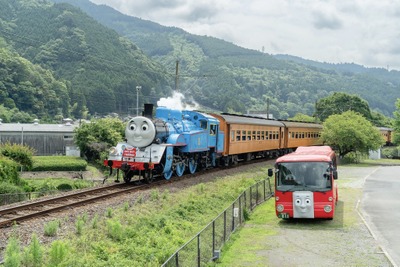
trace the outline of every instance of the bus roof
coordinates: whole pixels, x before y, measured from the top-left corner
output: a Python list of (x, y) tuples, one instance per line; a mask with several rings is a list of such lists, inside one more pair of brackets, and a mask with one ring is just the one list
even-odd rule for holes
[(278, 158), (275, 163), (288, 162), (330, 162), (334, 160), (335, 154), (331, 147), (327, 146), (310, 146), (308, 147), (298, 147), (295, 152), (288, 154)]

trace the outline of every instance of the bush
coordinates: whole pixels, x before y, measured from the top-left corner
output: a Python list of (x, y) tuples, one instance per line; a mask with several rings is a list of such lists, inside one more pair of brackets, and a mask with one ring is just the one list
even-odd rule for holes
[(87, 163), (84, 159), (72, 156), (37, 156), (33, 158), (33, 164), (32, 171), (86, 171)]
[(24, 191), (23, 189), (16, 185), (6, 182), (0, 182), (0, 194), (8, 194), (19, 193), (23, 193)]
[(47, 223), (44, 227), (44, 235), (47, 236), (56, 236), (58, 228), (59, 228), (60, 224), (61, 223), (57, 220), (55, 220)]
[(391, 159), (395, 158), (399, 158), (399, 152), (397, 147), (386, 147), (382, 149), (382, 157), (388, 158)]
[(7, 182), (12, 184), (19, 185), (20, 183), (20, 179), (18, 171), (18, 164), (14, 161), (10, 159), (3, 156), (0, 156), (0, 182)]
[(0, 145), (0, 154), (13, 160), (25, 168), (29, 170), (32, 168), (33, 162), (32, 157), (34, 153), (33, 149), (27, 146), (18, 144), (5, 143), (5, 144)]

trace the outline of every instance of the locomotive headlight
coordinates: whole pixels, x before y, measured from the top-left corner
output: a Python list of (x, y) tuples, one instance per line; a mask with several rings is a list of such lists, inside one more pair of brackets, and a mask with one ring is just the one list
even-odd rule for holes
[(282, 204), (278, 204), (276, 207), (276, 209), (278, 212), (282, 212), (284, 210), (284, 206)]
[(333, 201), (333, 197), (329, 197), (328, 199), (330, 202)]
[(112, 155), (117, 155), (118, 152), (116, 147), (111, 147), (109, 151), (109, 154)]
[(330, 205), (325, 205), (324, 207), (324, 211), (327, 213), (331, 212), (332, 210), (332, 206)]
[(276, 196), (276, 201), (279, 201), (279, 196)]

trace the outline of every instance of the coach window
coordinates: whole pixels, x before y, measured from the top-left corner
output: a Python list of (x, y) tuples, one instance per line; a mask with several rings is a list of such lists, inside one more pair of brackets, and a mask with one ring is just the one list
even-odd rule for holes
[(256, 140), (256, 131), (253, 131), (252, 134), (252, 140)]
[(261, 135), (260, 137), (261, 133), (260, 131), (257, 131), (257, 140), (261, 140)]
[(235, 141), (235, 131), (233, 130), (231, 130), (231, 140), (232, 142)]
[(251, 139), (251, 131), (247, 131), (247, 140), (250, 141)]
[(265, 132), (263, 131), (261, 131), (261, 140), (264, 140), (265, 138)]
[(242, 131), (242, 141), (246, 141), (246, 131)]
[(238, 130), (236, 132), (236, 141), (240, 141), (241, 132), (242, 131)]

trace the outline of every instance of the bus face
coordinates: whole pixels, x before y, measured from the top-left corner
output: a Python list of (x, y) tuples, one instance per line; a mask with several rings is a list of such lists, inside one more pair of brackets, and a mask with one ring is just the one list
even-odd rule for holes
[(296, 161), (280, 162), (276, 164), (275, 187), (275, 191), (276, 215), (280, 218), (333, 218), (337, 199), (337, 191), (334, 176), (336, 169), (332, 162), (304, 161), (306, 162)]

